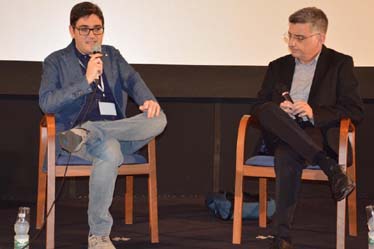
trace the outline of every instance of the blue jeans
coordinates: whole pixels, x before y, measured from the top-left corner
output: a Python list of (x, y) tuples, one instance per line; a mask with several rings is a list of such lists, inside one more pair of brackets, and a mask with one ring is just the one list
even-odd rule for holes
[(101, 236), (108, 236), (111, 230), (113, 219), (109, 211), (112, 202), (115, 184), (118, 172), (118, 166), (122, 164), (126, 155), (132, 154), (148, 143), (152, 139), (163, 131), (167, 123), (165, 114), (162, 111), (158, 117), (151, 118), (147, 118), (147, 113), (142, 113), (133, 117), (112, 121), (88, 121), (80, 126), (88, 131), (88, 139), (79, 152), (73, 154), (92, 162), (92, 169), (89, 181), (88, 221), (90, 229), (90, 234)]

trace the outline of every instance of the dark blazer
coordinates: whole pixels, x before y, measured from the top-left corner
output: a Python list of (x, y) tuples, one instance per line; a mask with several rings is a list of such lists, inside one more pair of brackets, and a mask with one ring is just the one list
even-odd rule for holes
[[(332, 149), (336, 151), (338, 144), (338, 127), (340, 119), (346, 117), (350, 118), (357, 125), (363, 118), (363, 104), (359, 94), (359, 85), (353, 71), (353, 58), (323, 46), (322, 50), (319, 56), (309, 96), (308, 103), (313, 110), (314, 118), (314, 126), (322, 129), (325, 138)], [(258, 106), (266, 102), (272, 101), (279, 105), (283, 101), (282, 92), (290, 90), (295, 68), (295, 60), (292, 55), (288, 55), (271, 62), (268, 67), (262, 86), (258, 94), (258, 101), (254, 106), (253, 112), (255, 113)]]

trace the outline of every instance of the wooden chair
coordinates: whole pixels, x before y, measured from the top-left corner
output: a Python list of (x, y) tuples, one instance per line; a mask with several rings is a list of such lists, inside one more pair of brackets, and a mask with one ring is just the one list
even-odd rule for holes
[[(267, 224), (266, 220), (267, 202), (267, 178), (275, 178), (274, 165), (273, 157), (269, 156), (255, 156), (245, 161), (244, 156), (245, 142), (247, 127), (253, 122), (253, 118), (248, 115), (244, 115), (241, 119), (239, 126), (237, 141), (236, 162), (235, 196), (234, 203), (233, 234), (232, 244), (241, 244), (242, 218), (243, 190), (243, 180), (244, 176), (255, 177), (259, 178), (259, 226), (265, 228)], [(342, 119), (340, 125), (339, 152), (338, 162), (352, 179), (356, 183), (355, 139), (355, 128), (349, 119)], [(345, 249), (345, 229), (346, 207), (346, 199), (337, 202), (337, 218), (336, 249)], [(348, 197), (348, 204), (349, 234), (352, 236), (357, 236), (357, 215), (356, 188)], [(327, 177), (319, 167), (316, 170), (316, 166), (309, 166), (303, 170), (302, 177), (303, 180), (323, 181), (328, 181)], [(347, 168), (348, 142), (348, 138), (352, 147), (352, 165)]]
[[(45, 219), (45, 212), (49, 210), (55, 200), (55, 182), (57, 177), (63, 177), (65, 173), (67, 160), (60, 162), (55, 156), (55, 119), (53, 115), (47, 114), (42, 119), (40, 123), (40, 136), (38, 185), (37, 208), (36, 228), (41, 229)], [(148, 191), (149, 213), (150, 235), (151, 243), (159, 243), (158, 224), (157, 184), (156, 172), (155, 138), (148, 145), (148, 162), (142, 157), (139, 154), (128, 162), (125, 158), (125, 163), (119, 167), (118, 175), (126, 175), (125, 210), (125, 224), (133, 224), (133, 179), (134, 175), (148, 175)], [(46, 249), (53, 249), (55, 245), (55, 207), (53, 207), (49, 215), (46, 219)], [(83, 164), (76, 164), (69, 166), (66, 172), (66, 177), (78, 177), (89, 176), (91, 165), (87, 165), (87, 161)], [(43, 165), (47, 165), (47, 171), (43, 170)], [(139, 161), (140, 156), (143, 159)]]

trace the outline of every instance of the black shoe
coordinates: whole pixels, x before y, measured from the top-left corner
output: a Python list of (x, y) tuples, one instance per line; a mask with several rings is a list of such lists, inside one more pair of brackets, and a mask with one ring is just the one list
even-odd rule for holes
[(276, 238), (275, 237), (272, 241), (270, 248), (271, 249), (294, 249), (293, 245), (289, 242), (283, 239)]
[(354, 190), (355, 186), (354, 182), (346, 175), (343, 172), (340, 167), (341, 166), (336, 166), (333, 171), (333, 175), (330, 178), (330, 185), (332, 193), (333, 196), (336, 201), (339, 201), (344, 199)]
[(76, 152), (80, 150), (87, 139), (87, 130), (80, 128), (75, 128), (70, 130), (69, 130), (58, 134), (59, 141), (61, 148), (71, 153)]

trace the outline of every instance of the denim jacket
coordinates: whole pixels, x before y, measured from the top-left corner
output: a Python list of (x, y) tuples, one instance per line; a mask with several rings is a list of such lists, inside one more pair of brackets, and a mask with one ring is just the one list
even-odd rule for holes
[[(53, 53), (46, 58), (43, 63), (43, 71), (40, 89), (39, 90), (39, 105), (44, 113), (51, 113), (55, 114), (57, 131), (61, 131), (71, 129), (82, 108), (87, 100), (87, 95), (93, 91), (88, 83), (86, 78), (82, 71), (77, 57), (74, 50), (75, 44), (73, 40), (66, 48)], [(156, 99), (140, 76), (127, 62), (122, 56), (118, 50), (111, 46), (103, 45), (102, 48), (103, 57), (102, 58), (104, 71), (116, 103), (122, 113), (123, 117), (126, 117), (126, 108), (128, 97), (129, 96), (140, 106), (147, 100), (152, 100), (156, 101)]]

